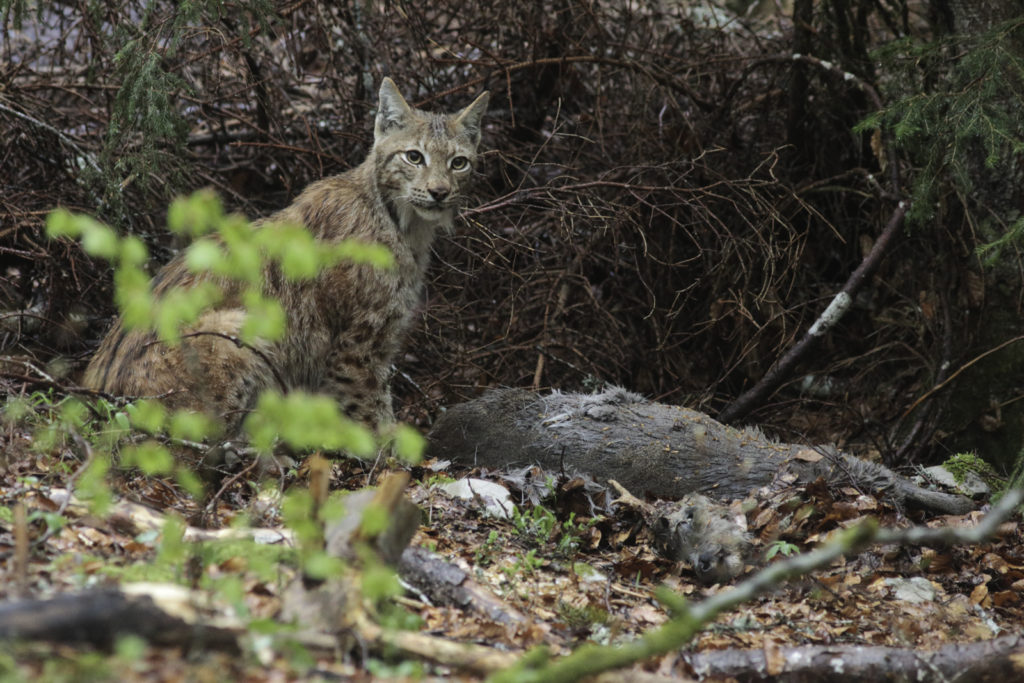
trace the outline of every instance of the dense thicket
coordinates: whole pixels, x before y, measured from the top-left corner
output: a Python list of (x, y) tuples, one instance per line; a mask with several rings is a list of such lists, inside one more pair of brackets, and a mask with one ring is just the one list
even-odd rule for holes
[(962, 13), (960, 3), (850, 0), (761, 4), (544, 0), (335, 3), (75, 1), (33, 4), (2, 0), (4, 39), (0, 51), (0, 332), (7, 376), (37, 376), (36, 368), (69, 383), (111, 319), (109, 275), (70, 245), (41, 238), (42, 216), (57, 204), (88, 212), (146, 239), (164, 261), (175, 247), (161, 225), (168, 200), (175, 194), (211, 185), (232, 208), (257, 217), (287, 203), (307, 182), (358, 163), (368, 148), (376, 85), (389, 74), (419, 107), (455, 108), (486, 87), (493, 92), (479, 193), (457, 230), (438, 245), (426, 304), (394, 385), (402, 417), (422, 424), (448, 404), (492, 385), (585, 388), (604, 381), (714, 414), (763, 376), (778, 355), (803, 335), (867, 252), (900, 201), (916, 199), (910, 220), (846, 315), (752, 419), (816, 439), (873, 439), (887, 455), (935, 445), (936, 430), (963, 434), (980, 416), (1002, 421), (1016, 390), (1003, 367), (958, 389), (928, 394), (978, 354), (1016, 336), (1020, 275), (1012, 240), (1002, 241), (995, 268), (986, 271), (974, 249), (1013, 234), (1019, 183), (1012, 184), (1019, 147), (1017, 24)]

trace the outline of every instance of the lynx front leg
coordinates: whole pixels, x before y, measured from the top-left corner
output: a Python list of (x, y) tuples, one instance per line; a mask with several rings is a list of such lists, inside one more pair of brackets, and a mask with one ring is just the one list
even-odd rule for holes
[(335, 353), (330, 359), (322, 388), (323, 392), (336, 398), (343, 413), (348, 417), (378, 431), (386, 429), (394, 422), (394, 417), (389, 384), (390, 376), (390, 365), (374, 362), (370, 357), (339, 353)]

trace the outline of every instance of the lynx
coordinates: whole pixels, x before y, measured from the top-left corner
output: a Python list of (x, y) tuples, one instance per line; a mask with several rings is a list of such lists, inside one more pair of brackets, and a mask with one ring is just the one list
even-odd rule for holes
[[(287, 207), (257, 224), (300, 223), (325, 245), (351, 238), (383, 244), (393, 252), (395, 265), (391, 270), (347, 262), (328, 268), (312, 281), (286, 281), (275, 266), (264, 267), (263, 293), (282, 302), (288, 328), (282, 340), (248, 345), (235, 343), (246, 314), (239, 301), (241, 287), (223, 281), (223, 300), (184, 332), (179, 346), (162, 344), (151, 330), (126, 330), (120, 318), (109, 331), (86, 370), (85, 386), (116, 395), (159, 397), (169, 408), (198, 410), (219, 418), (230, 434), (236, 432), (263, 389), (301, 390), (333, 396), (346, 415), (376, 429), (393, 422), (389, 381), (391, 365), (421, 294), (432, 242), (438, 230), (450, 227), (473, 170), (489, 93), (483, 93), (461, 111), (446, 116), (411, 108), (390, 78), (385, 78), (380, 88), (373, 147), (362, 164), (346, 172), (311, 184)], [(152, 285), (157, 296), (174, 287), (191, 287), (210, 275), (190, 272), (180, 254), (156, 275)]]

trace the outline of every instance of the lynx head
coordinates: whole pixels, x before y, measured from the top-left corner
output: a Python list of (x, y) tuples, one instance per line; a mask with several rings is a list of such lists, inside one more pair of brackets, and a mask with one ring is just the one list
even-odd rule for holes
[(464, 189), (471, 177), (481, 133), (481, 119), (486, 109), (490, 93), (484, 92), (471, 104), (455, 114), (435, 114), (412, 108), (402, 96), (391, 78), (385, 78), (380, 88), (373, 151), (377, 183), (384, 202), (403, 231), (408, 231), (415, 226), (435, 227), (451, 225), (455, 210), (464, 196)]

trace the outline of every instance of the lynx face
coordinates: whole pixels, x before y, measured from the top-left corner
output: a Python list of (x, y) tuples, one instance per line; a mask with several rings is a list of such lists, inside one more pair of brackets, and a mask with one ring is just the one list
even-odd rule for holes
[(487, 104), (486, 93), (460, 112), (450, 116), (425, 112), (411, 108), (387, 79), (380, 91), (380, 105), (375, 126), (375, 146), (377, 179), (382, 197), (402, 230), (414, 229), (417, 224), (450, 227), (455, 210), (464, 198), (463, 189), (471, 176), (480, 139), (480, 121)]

